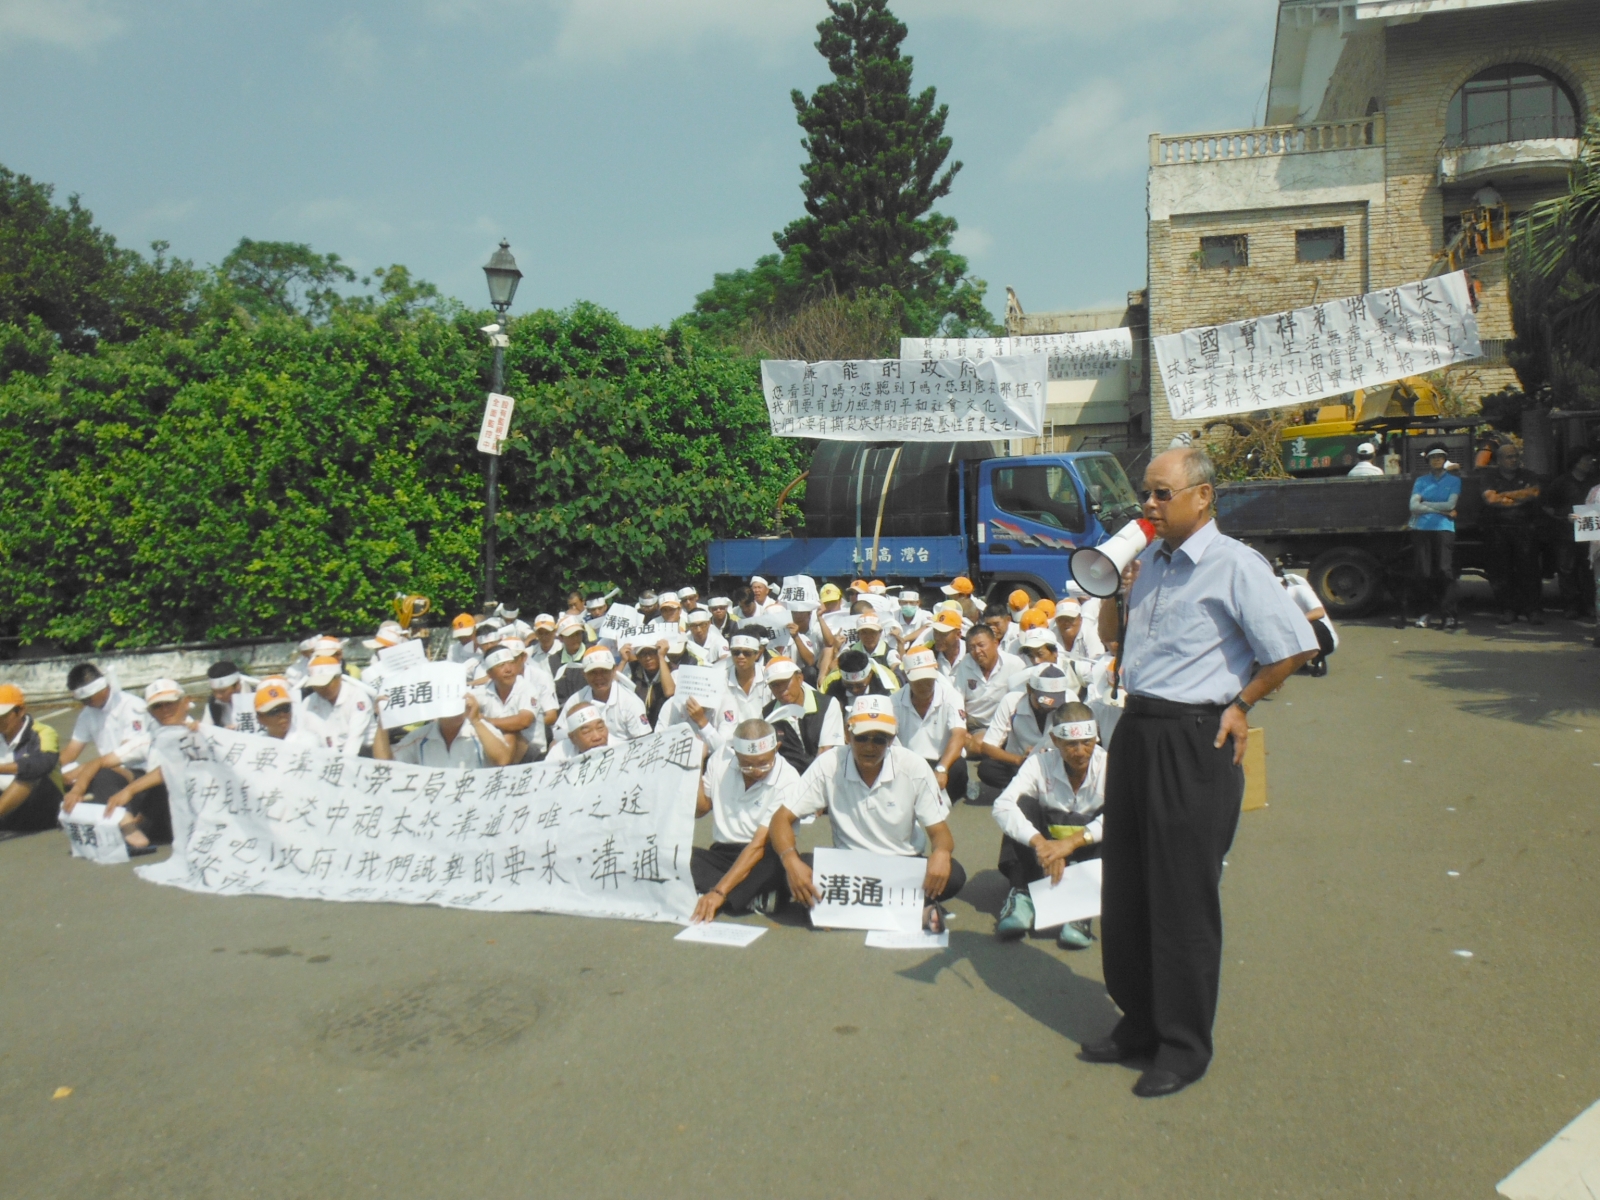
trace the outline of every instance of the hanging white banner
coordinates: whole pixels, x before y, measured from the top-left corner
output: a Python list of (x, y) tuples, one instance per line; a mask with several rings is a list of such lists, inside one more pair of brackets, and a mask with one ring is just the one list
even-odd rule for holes
[(797, 360), (762, 360), (762, 385), (774, 435), (852, 441), (923, 441), (982, 440), (1038, 435), (1042, 429), (1047, 381), (1045, 358), (1005, 356), (983, 360), (955, 359), (913, 361), (898, 359), (834, 361), (811, 364)]
[(1048, 377), (1052, 380), (1098, 379), (1120, 365), (1131, 362), (1133, 349), (1131, 331), (1124, 327), (1080, 332), (996, 338), (902, 338), (900, 352), (902, 359), (968, 358), (979, 361), (1002, 356), (1044, 355), (1049, 359)]
[(508, 433), (515, 402), (511, 397), (489, 393), (478, 440), (478, 451), (488, 454), (499, 455), (504, 441)]
[(681, 725), (559, 763), (479, 770), (433, 769), (291, 748), (272, 739), (212, 729), (186, 734), (161, 759), (173, 810), (174, 846), (168, 861), (138, 869), (144, 879), (197, 892), (425, 904), (496, 911), (537, 911), (686, 923), (697, 901), (689, 870), (700, 754), (691, 726)]
[(1271, 408), (1300, 405), (1424, 373), (1480, 357), (1481, 346), (1464, 271), (1376, 292), (1224, 325), (1191, 329), (1155, 338), (1154, 347), (1173, 420), (1186, 422)]

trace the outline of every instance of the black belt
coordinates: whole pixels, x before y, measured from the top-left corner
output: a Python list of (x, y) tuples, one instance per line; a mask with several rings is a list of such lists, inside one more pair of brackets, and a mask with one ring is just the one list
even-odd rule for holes
[(1129, 694), (1126, 699), (1125, 712), (1130, 715), (1138, 715), (1162, 718), (1180, 718), (1192, 716), (1219, 717), (1227, 706), (1219, 704), (1195, 704), (1174, 702), (1153, 697)]

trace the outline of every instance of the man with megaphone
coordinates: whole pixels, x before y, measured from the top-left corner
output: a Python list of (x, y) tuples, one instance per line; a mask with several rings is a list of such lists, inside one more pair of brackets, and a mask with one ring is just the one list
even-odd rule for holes
[[(1102, 935), (1106, 988), (1124, 1015), (1108, 1037), (1082, 1046), (1082, 1058), (1094, 1062), (1153, 1059), (1132, 1090), (1145, 1098), (1175, 1093), (1201, 1077), (1209, 1066), (1220, 976), (1222, 933), (1219, 887), (1223, 860), (1236, 830), (1243, 792), (1242, 760), (1247, 740), (1247, 712), (1318, 652), (1312, 631), (1259, 552), (1219, 532), (1214, 520), (1215, 473), (1203, 449), (1184, 446), (1153, 458), (1141, 494), (1143, 517), (1089, 554), (1080, 550), (1071, 563), (1074, 579), (1092, 594), (1119, 598), (1100, 607), (1100, 635), (1108, 646), (1115, 643), (1127, 700), (1109, 747), (1103, 834)], [(1119, 630), (1118, 610), (1125, 605), (1125, 630)]]

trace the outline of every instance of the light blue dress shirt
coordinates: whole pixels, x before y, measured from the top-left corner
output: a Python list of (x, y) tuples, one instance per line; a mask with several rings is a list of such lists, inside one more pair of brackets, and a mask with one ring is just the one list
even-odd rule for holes
[(1159, 539), (1140, 555), (1140, 572), (1131, 589), (1122, 675), (1126, 692), (1179, 703), (1223, 705), (1233, 700), (1249, 682), (1254, 664), (1270, 664), (1319, 647), (1311, 627), (1258, 551), (1220, 533), (1213, 519), (1171, 553)]

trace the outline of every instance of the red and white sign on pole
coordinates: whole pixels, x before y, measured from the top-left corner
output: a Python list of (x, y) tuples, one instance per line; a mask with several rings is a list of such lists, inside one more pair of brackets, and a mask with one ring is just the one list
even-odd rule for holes
[(515, 403), (511, 397), (489, 393), (478, 442), (478, 451), (495, 456), (501, 454), (501, 446), (508, 433)]

